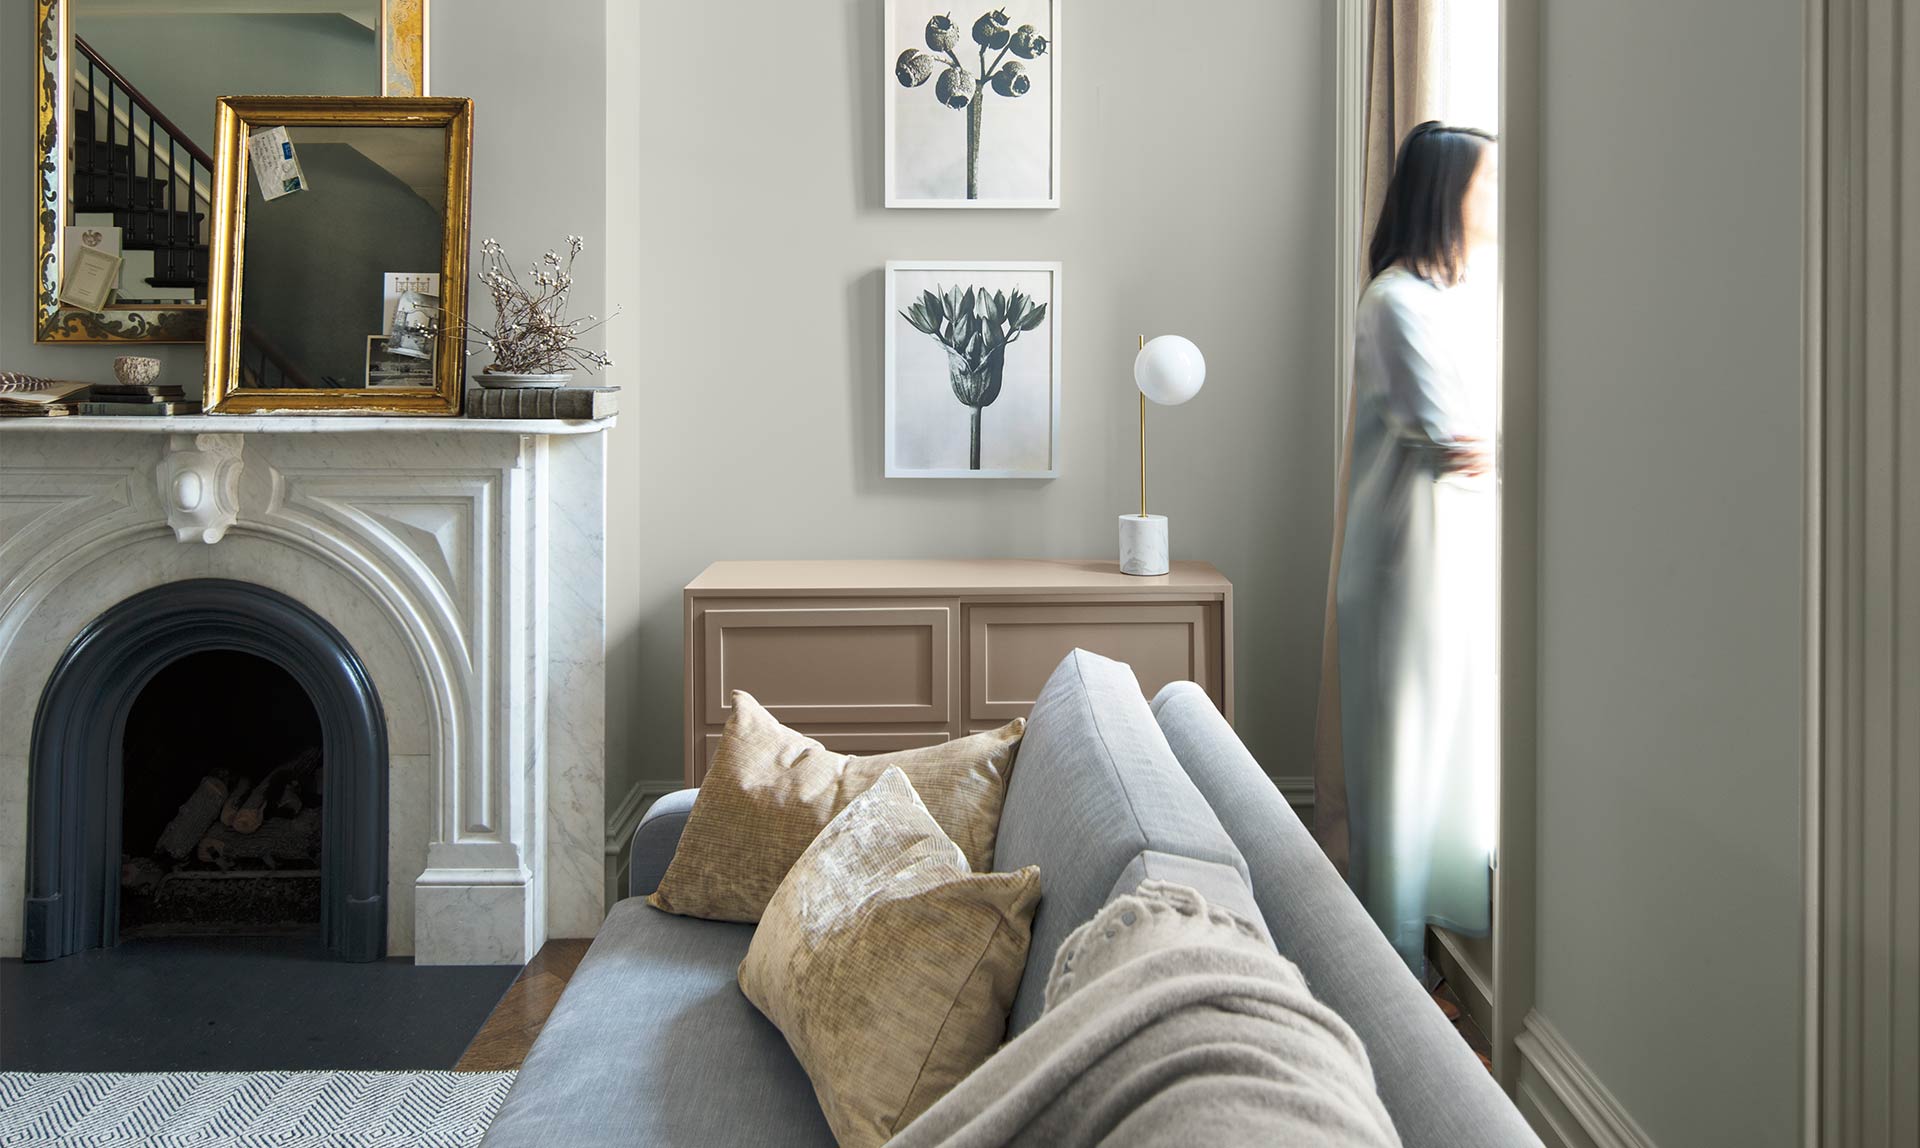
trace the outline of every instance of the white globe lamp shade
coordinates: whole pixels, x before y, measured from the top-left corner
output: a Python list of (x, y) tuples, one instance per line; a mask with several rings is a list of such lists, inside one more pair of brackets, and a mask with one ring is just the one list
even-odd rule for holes
[(1205, 359), (1198, 347), (1189, 339), (1176, 335), (1161, 335), (1147, 342), (1138, 352), (1134, 367), (1135, 384), (1149, 400), (1161, 405), (1179, 405), (1193, 398), (1202, 389), (1206, 374)]

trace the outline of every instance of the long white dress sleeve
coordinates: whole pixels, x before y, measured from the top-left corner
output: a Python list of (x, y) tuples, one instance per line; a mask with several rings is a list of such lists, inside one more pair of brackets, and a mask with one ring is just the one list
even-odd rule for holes
[(1497, 772), (1493, 512), (1492, 479), (1455, 474), (1449, 450), (1465, 437), (1492, 444), (1491, 377), (1467, 370), (1462, 338), (1479, 337), (1456, 289), (1443, 290), (1402, 269), (1390, 269), (1371, 282), (1358, 307), (1350, 481), (1337, 587), (1340, 725), (1349, 835), (1348, 878), (1370, 913), (1416, 973), (1425, 973), (1424, 938), (1428, 923), (1478, 935), (1490, 930), (1490, 853)]

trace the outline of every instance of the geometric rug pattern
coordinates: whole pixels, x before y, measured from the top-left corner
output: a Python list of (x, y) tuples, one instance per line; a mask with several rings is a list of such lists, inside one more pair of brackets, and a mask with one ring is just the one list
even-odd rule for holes
[(0, 1072), (0, 1146), (7, 1148), (343, 1148), (471, 1148), (480, 1141), (517, 1074), (513, 1072), (369, 1071), (313, 1071), (309, 1072), (43, 1073)]

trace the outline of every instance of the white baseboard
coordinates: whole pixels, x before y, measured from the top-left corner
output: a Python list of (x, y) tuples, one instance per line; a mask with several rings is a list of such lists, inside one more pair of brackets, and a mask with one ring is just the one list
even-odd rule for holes
[(1490, 972), (1483, 964), (1466, 939), (1446, 929), (1431, 925), (1427, 931), (1427, 954), (1454, 991), (1462, 1007), (1483, 1034), (1492, 1032), (1493, 998)]
[(1314, 781), (1311, 777), (1305, 778), (1284, 777), (1273, 779), (1276, 786), (1289, 805), (1310, 825), (1311, 821), (1310, 812), (1314, 804)]
[(1530, 1010), (1516, 1039), (1521, 1060), (1516, 1102), (1548, 1148), (1657, 1148), (1652, 1140), (1544, 1016)]
[(682, 788), (681, 784), (659, 781), (641, 781), (632, 786), (608, 816), (604, 848), (606, 889), (605, 904), (608, 910), (625, 896), (630, 846), (634, 832), (646, 811), (659, 797)]

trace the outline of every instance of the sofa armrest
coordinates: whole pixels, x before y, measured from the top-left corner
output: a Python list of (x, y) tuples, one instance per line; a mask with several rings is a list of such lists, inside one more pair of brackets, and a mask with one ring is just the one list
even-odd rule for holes
[(630, 851), (628, 893), (632, 897), (645, 896), (655, 891), (673, 856), (698, 792), (697, 787), (672, 792), (660, 797), (646, 810), (635, 830)]
[(1296, 963), (1316, 999), (1342, 1016), (1365, 1043), (1380, 1095), (1406, 1148), (1537, 1148), (1541, 1141), (1433, 1002), (1203, 690), (1191, 683), (1177, 682), (1166, 686), (1153, 701), (1154, 714), (1174, 753), (1244, 855), (1253, 879), (1253, 894), (1282, 955)]

